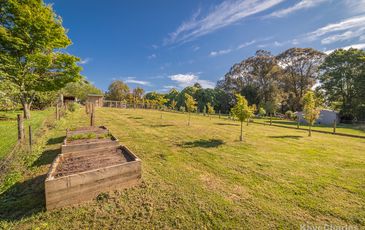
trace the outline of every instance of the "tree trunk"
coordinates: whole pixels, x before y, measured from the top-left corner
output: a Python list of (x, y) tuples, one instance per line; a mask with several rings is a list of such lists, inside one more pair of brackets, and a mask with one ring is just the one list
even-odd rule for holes
[(28, 120), (29, 118), (30, 120), (30, 104), (29, 104), (25, 102), (23, 104), (22, 102), (23, 110), (23, 114), (24, 118)]
[(270, 113), (270, 125), (272, 125), (272, 113)]
[(311, 137), (311, 133), (312, 131), (311, 128), (312, 130), (312, 125), (310, 123), (309, 125), (309, 131), (308, 136)]
[(241, 121), (241, 130), (240, 137), (240, 141), (243, 141), (243, 121)]
[(249, 124), (249, 118), (247, 118), (247, 127)]
[(188, 126), (190, 126), (190, 113), (189, 111), (188, 118)]

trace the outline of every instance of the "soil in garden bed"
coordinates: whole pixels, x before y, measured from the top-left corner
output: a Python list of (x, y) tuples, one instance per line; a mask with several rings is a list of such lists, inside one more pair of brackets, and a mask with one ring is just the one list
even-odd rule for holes
[(85, 144), (100, 142), (105, 142), (112, 141), (112, 140), (111, 136), (110, 138), (99, 138), (85, 139), (69, 140), (67, 140), (67, 145)]
[(104, 134), (108, 133), (108, 130), (106, 128), (102, 127), (83, 127), (79, 128), (73, 129), (68, 130), (67, 135), (68, 136), (70, 136), (80, 134), (91, 133), (100, 134)]
[(124, 149), (118, 148), (111, 148), (107, 149), (100, 149), (92, 151), (85, 151), (72, 153), (62, 157), (54, 173), (55, 178), (69, 175), (91, 170), (119, 164), (126, 162), (132, 161), (133, 159)]

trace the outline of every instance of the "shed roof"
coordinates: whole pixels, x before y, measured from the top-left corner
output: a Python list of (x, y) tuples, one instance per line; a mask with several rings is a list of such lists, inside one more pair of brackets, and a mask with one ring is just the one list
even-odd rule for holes
[(104, 95), (94, 94), (88, 94), (88, 97), (104, 97)]

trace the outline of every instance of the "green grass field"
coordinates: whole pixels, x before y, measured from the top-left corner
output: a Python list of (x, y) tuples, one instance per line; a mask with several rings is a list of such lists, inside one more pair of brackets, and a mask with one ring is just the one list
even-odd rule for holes
[(89, 125), (89, 121), (82, 109), (69, 115), (57, 123), (54, 129), (47, 131), (40, 142), (39, 151), (35, 151), (32, 156), (18, 166), (23, 173), (19, 181), (0, 190), (0, 228), (27, 229), (126, 229), (177, 228), (192, 229), (210, 228), (221, 229), (225, 228), (264, 229), (298, 229), (303, 223), (314, 224), (354, 225), (361, 228), (365, 226), (365, 139), (336, 136), (327, 134), (313, 133), (313, 137), (307, 137), (306, 131), (253, 124), (244, 127), (244, 142), (238, 141), (240, 127), (238, 123), (229, 120), (192, 115), (191, 126), (187, 126), (187, 114), (142, 110), (103, 108), (97, 110), (96, 118), (97, 124), (107, 126), (123, 145), (127, 146), (142, 159), (143, 167), (142, 172), (143, 182), (141, 186), (118, 192), (111, 192), (83, 205), (49, 212), (44, 211), (44, 189), (43, 182), (49, 166), (53, 159), (59, 152), (59, 146), (65, 134), (65, 128)]
[[(0, 117), (4, 118), (0, 122), (0, 160), (10, 152), (17, 142), (17, 114), (21, 114), (23, 111), (6, 112), (0, 111)], [(50, 116), (53, 110), (49, 109), (41, 111), (31, 111), (31, 120), (25, 121), (24, 126), (26, 132), (28, 137), (28, 126), (31, 125), (32, 127), (32, 131), (35, 132), (41, 127), (46, 117)]]
[[(363, 136), (365, 137), (365, 124), (360, 125), (346, 124), (341, 124), (343, 123), (336, 125), (336, 133), (350, 134), (354, 135)], [(272, 122), (272, 124), (273, 124), (284, 126), (297, 128), (297, 122), (289, 120), (279, 119), (274, 118)], [(333, 132), (333, 126), (329, 125), (321, 125), (317, 124), (311, 128), (314, 130), (316, 130), (329, 132)], [(255, 119), (256, 122), (269, 124), (271, 119), (267, 118), (261, 118), (259, 119)], [(300, 128), (308, 128), (308, 125), (300, 123)]]

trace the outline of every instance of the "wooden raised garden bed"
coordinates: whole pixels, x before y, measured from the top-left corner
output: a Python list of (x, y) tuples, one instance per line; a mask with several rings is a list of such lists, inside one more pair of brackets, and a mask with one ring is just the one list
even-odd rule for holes
[(113, 136), (106, 127), (102, 126), (97, 127), (88, 127), (80, 128), (73, 130), (67, 130), (66, 134), (66, 138), (65, 138), (62, 146), (61, 147), (61, 152), (63, 153), (80, 151), (89, 150), (97, 148), (114, 147), (118, 147), (118, 139)]
[(61, 153), (54, 161), (48, 173), (45, 183), (45, 188), (46, 206), (47, 210), (80, 203), (94, 198), (102, 192), (126, 188), (138, 184), (141, 178), (141, 160), (125, 146), (119, 146), (113, 147), (75, 152)]

